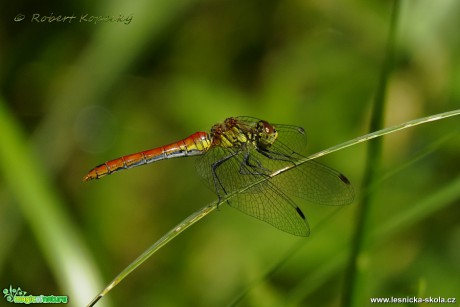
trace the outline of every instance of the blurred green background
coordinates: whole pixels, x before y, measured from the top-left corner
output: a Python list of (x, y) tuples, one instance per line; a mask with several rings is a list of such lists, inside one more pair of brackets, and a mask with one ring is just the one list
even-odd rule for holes
[[(80, 179), (94, 166), (112, 158), (169, 143), (210, 127), (229, 116), (248, 115), (279, 123), (298, 125), (307, 129), (309, 154), (367, 133), (371, 106), (385, 55), (392, 1), (247, 1), (140, 0), (128, 2), (115, 1), (17, 2), (0, 2), (0, 289), (14, 286), (34, 294), (69, 295), (71, 305), (80, 306), (87, 303), (128, 264), (174, 225), (215, 198), (195, 174), (193, 158), (170, 160), (110, 176), (102, 180), (83, 183)], [(362, 194), (372, 192), (374, 200), (364, 231), (366, 245), (358, 259), (359, 276), (355, 300), (357, 306), (369, 305), (369, 297), (456, 297), (460, 301), (460, 165), (459, 118), (452, 118), (407, 130), (385, 137), (378, 184), (362, 189), (366, 143), (324, 157), (320, 161), (343, 172), (355, 186), (357, 197), (353, 204), (340, 209), (299, 202), (312, 228), (310, 238), (293, 237), (224, 205), (174, 240), (101, 300), (101, 306), (226, 306), (247, 291), (239, 306), (340, 306), (348, 254)], [(398, 21), (395, 66), (388, 85), (385, 126), (460, 108), (460, 2), (453, 0), (423, 1), (402, 1)], [(80, 15), (133, 17), (131, 22), (79, 22)], [(41, 16), (76, 15), (71, 23), (32, 22), (33, 13)]]

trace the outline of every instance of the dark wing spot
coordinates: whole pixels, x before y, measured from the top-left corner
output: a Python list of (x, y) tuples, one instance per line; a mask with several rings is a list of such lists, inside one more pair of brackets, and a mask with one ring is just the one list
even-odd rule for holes
[(342, 174), (339, 175), (340, 180), (346, 184), (350, 185), (351, 184), (349, 180)]
[(305, 217), (303, 213), (299, 207), (296, 207), (296, 210), (297, 212), (302, 218), (303, 219), (305, 220)]

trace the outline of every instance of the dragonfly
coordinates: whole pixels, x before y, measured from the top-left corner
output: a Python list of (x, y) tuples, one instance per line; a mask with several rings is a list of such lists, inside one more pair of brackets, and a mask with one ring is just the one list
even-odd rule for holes
[[(341, 173), (327, 166), (313, 160), (299, 163), (304, 157), (307, 142), (305, 130), (297, 126), (281, 124), (272, 124), (264, 120), (246, 116), (244, 117), (230, 117), (220, 123), (213, 125), (209, 132), (197, 132), (177, 142), (128, 155), (106, 162), (91, 169), (83, 180), (99, 179), (119, 171), (171, 158), (197, 156), (196, 170), (207, 185), (214, 190), (220, 200), (230, 194), (234, 194), (226, 202), (232, 207), (288, 233), (299, 236), (309, 236), (310, 227), (304, 214), (293, 198), (297, 197), (316, 204), (340, 206), (350, 204), (354, 198), (353, 188), (349, 180)], [(288, 167), (290, 171), (278, 172)]]

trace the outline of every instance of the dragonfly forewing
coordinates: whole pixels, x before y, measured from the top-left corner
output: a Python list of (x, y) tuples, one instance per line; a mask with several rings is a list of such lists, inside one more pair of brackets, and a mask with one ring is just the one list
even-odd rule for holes
[(293, 195), (304, 199), (313, 203), (325, 205), (343, 205), (350, 204), (354, 198), (354, 191), (352, 185), (344, 175), (322, 164), (315, 161), (308, 161), (298, 165), (287, 171), (279, 174), (273, 178), (273, 183), (289, 195)]
[(249, 188), (243, 193), (238, 194), (229, 201), (229, 205), (241, 211), (246, 214), (265, 222), (281, 230), (294, 235), (301, 236), (308, 236), (310, 233), (310, 228), (302, 211), (290, 198), (268, 181), (262, 184), (260, 183)]

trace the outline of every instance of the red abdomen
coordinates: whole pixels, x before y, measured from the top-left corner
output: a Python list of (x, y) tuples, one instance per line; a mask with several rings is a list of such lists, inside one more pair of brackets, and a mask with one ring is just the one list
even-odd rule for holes
[(111, 174), (114, 172), (166, 159), (170, 158), (192, 156), (204, 154), (211, 146), (211, 141), (209, 135), (205, 132), (197, 132), (184, 139), (164, 146), (124, 156), (104, 163), (92, 169), (82, 180), (86, 181), (94, 179), (98, 179)]

